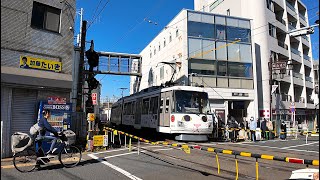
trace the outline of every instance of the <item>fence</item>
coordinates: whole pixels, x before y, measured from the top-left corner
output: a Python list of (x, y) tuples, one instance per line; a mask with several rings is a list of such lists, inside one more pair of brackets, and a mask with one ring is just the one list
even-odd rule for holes
[(225, 149), (220, 149), (212, 147), (204, 147), (197, 145), (179, 144), (175, 143), (163, 142), (152, 142), (143, 138), (138, 137), (109, 127), (105, 127), (104, 130), (106, 135), (110, 134), (111, 142), (114, 142), (115, 135), (119, 135), (119, 140), (121, 145), (121, 140), (120, 135), (124, 135), (125, 137), (124, 142), (126, 148), (127, 144), (127, 137), (129, 137), (129, 152), (131, 149), (131, 138), (138, 140), (138, 155), (140, 151), (140, 141), (151, 144), (152, 145), (159, 145), (170, 146), (183, 149), (185, 152), (190, 153), (190, 149), (194, 149), (204, 151), (211, 153), (215, 153), (215, 156), (217, 164), (218, 170), (218, 174), (220, 174), (220, 167), (218, 155), (219, 153), (223, 154), (232, 155), (235, 157), (236, 171), (236, 179), (238, 179), (239, 175), (238, 161), (237, 156), (255, 158), (256, 162), (255, 164), (256, 172), (256, 179), (260, 178), (259, 177), (259, 168), (258, 159), (270, 160), (284, 162), (289, 163), (304, 164), (308, 166), (308, 165), (319, 166), (319, 160), (312, 160), (296, 158), (288, 157), (280, 157), (271, 155), (263, 154), (257, 154), (249, 152), (243, 152)]

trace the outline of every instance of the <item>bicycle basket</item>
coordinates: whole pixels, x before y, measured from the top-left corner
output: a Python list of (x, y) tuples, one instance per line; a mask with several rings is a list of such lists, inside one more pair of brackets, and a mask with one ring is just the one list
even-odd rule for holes
[(32, 145), (32, 139), (28, 134), (20, 132), (15, 132), (11, 137), (11, 149), (14, 154), (18, 152), (20, 152), (24, 150)]
[(76, 140), (76, 134), (71, 130), (67, 130), (63, 131), (63, 138), (61, 138), (61, 140), (66, 141), (68, 141), (69, 144), (74, 144)]

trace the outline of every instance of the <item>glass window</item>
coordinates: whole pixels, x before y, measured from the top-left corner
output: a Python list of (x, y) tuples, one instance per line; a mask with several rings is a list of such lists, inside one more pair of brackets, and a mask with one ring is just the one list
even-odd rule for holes
[(269, 35), (273, 37), (276, 37), (276, 30), (275, 26), (270, 23), (269, 24)]
[(149, 98), (147, 99), (143, 99), (143, 102), (142, 107), (143, 105), (142, 110), (142, 114), (148, 114), (149, 108)]
[(217, 64), (217, 75), (220, 76), (227, 76), (227, 62), (225, 61), (218, 61)]
[(240, 28), (251, 29), (250, 25), (250, 21), (246, 20), (239, 20), (239, 26)]
[(59, 32), (60, 26), (60, 18), (61, 10), (47, 5), (36, 2), (33, 2), (33, 7), (31, 21), (31, 26), (36, 28), (43, 29), (56, 32)]
[(233, 62), (229, 62), (228, 65), (228, 75), (230, 76), (237, 77), (241, 77), (252, 78), (252, 63), (243, 63)]
[(241, 62), (247, 62), (252, 63), (252, 58), (251, 45), (243, 44), (239, 44), (240, 46), (240, 56)]
[(164, 48), (166, 45), (166, 39), (164, 39)]
[(192, 12), (188, 12), (188, 21), (202, 22), (201, 21), (201, 14)]
[(216, 59), (221, 60), (227, 60), (227, 53), (226, 42), (216, 42)]
[(227, 40), (232, 41), (234, 41), (240, 39), (242, 43), (243, 42), (251, 42), (250, 35), (250, 29), (247, 29), (235, 27), (231, 27), (227, 26)]
[(198, 37), (209, 38), (214, 38), (214, 25), (212, 24), (197, 22), (188, 22), (188, 36)]
[(202, 40), (202, 50), (203, 50), (202, 54), (202, 58), (207, 59), (215, 59), (214, 53), (215, 51), (215, 43), (214, 41), (206, 40)]
[(215, 16), (215, 24), (226, 25), (225, 18), (226, 17), (220, 16)]
[(206, 14), (202, 14), (201, 18), (202, 16), (201, 22), (206, 23), (213, 24), (214, 22), (214, 16), (212, 15)]
[(227, 47), (228, 49), (228, 60), (235, 61), (240, 61), (240, 49), (239, 44), (235, 43), (236, 44), (231, 44)]
[(225, 40), (226, 38), (225, 26), (223, 25), (216, 25), (216, 39), (218, 39)]
[(180, 36), (179, 35), (179, 32), (177, 28), (176, 33), (176, 37)]
[(231, 26), (238, 27), (239, 25), (239, 20), (234, 18), (229, 18), (225, 19), (227, 20), (227, 26)]
[(176, 108), (175, 108), (177, 113), (193, 113), (191, 114), (205, 113), (209, 110), (208, 95), (207, 93), (203, 92), (182, 91), (175, 91)]
[(201, 56), (201, 39), (188, 38), (189, 44), (188, 43), (189, 48), (188, 46), (189, 53), (189, 57), (194, 58)]
[(173, 41), (172, 40), (172, 36), (170, 32), (169, 38), (169, 42)]
[(160, 79), (161, 81), (164, 77), (164, 67), (163, 65), (160, 69)]
[(192, 59), (190, 60), (189, 61), (189, 73), (195, 73), (203, 75), (216, 75), (216, 64), (215, 66), (216, 61), (210, 60), (206, 60)]

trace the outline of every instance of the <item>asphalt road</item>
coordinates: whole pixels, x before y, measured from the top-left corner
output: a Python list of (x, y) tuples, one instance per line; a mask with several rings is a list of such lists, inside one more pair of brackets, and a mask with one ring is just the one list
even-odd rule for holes
[[(73, 168), (65, 168), (58, 164), (51, 164), (44, 167), (41, 170), (28, 173), (19, 173), (12, 165), (11, 161), (1, 161), (1, 178), (5, 180), (28, 179), (38, 180), (77, 179), (81, 180), (116, 179), (163, 179), (167, 180), (192, 179), (235, 179), (236, 175), (236, 166), (235, 159), (233, 155), (218, 154), (220, 168), (220, 172), (218, 175), (218, 168), (215, 154), (203, 151), (192, 149), (190, 155), (180, 149), (167, 146), (152, 145), (141, 143), (139, 152), (135, 143), (132, 152), (125, 148), (111, 149), (94, 153), (88, 153), (84, 154), (81, 164)], [(297, 140), (288, 140), (284, 141), (278, 140), (273, 140), (258, 142), (243, 142), (233, 143), (229, 142), (221, 143), (214, 142), (200, 143), (188, 143), (204, 146), (241, 151), (285, 157), (292, 157), (312, 160), (319, 159), (319, 137), (309, 137), (306, 145), (304, 137)], [(306, 168), (306, 165), (296, 164), (259, 159), (259, 179), (288, 179), (292, 171), (299, 169)], [(255, 159), (248, 157), (237, 157), (239, 170), (239, 179), (255, 179), (256, 172), (255, 167)], [(316, 166), (309, 166), (309, 168), (319, 168)]]

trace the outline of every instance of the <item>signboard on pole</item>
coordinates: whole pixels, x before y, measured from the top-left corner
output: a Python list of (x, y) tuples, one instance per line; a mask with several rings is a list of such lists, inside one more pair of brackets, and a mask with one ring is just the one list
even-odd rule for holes
[(276, 89), (277, 89), (278, 85), (272, 85), (271, 95), (272, 94), (273, 94)]
[(290, 112), (295, 112), (295, 104), (296, 103), (292, 102), (290, 108)]
[(97, 93), (92, 93), (91, 97), (92, 95), (92, 99), (93, 105), (97, 105)]
[(285, 69), (286, 68), (287, 62), (285, 61), (279, 61), (277, 62), (273, 62), (272, 65), (272, 69), (275, 70)]

